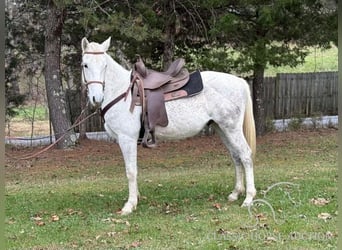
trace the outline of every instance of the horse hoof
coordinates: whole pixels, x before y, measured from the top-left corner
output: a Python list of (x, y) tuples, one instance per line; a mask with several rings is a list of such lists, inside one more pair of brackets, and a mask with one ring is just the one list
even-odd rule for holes
[(228, 197), (228, 201), (230, 202), (234, 202), (234, 201), (238, 200), (238, 195), (234, 194), (236, 193), (231, 193)]
[(125, 216), (131, 214), (132, 212), (132, 210), (125, 209), (121, 209), (121, 210), (116, 213), (122, 216)]
[(241, 207), (248, 207), (252, 206), (253, 202), (253, 200), (249, 201), (250, 200), (246, 201), (246, 200), (242, 203)]
[(128, 201), (120, 211), (118, 214), (123, 215), (127, 215), (131, 214), (134, 210), (136, 210), (137, 205), (135, 204), (133, 204), (129, 202)]

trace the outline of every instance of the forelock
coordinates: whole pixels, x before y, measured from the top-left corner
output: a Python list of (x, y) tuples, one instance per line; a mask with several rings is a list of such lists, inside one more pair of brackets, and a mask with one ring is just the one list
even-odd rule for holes
[(101, 44), (94, 42), (90, 42), (87, 47), (86, 51), (97, 52), (103, 52), (103, 48), (102, 48)]

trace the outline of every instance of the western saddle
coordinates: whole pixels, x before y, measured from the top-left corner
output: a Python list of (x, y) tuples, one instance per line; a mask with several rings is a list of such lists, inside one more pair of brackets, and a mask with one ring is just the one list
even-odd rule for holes
[[(146, 68), (141, 58), (139, 57), (133, 68), (131, 80), (132, 100), (130, 111), (133, 112), (135, 105), (142, 105), (142, 121), (144, 132), (142, 140), (142, 145), (145, 147), (154, 147), (156, 144), (155, 133), (155, 126), (158, 125), (164, 127), (168, 125), (168, 119), (165, 106), (165, 102), (187, 96), (187, 92), (181, 89), (188, 82), (190, 74), (186, 68), (184, 68), (185, 62), (182, 58), (174, 61), (165, 72), (159, 72)], [(151, 141), (149, 141), (149, 136), (151, 136)]]

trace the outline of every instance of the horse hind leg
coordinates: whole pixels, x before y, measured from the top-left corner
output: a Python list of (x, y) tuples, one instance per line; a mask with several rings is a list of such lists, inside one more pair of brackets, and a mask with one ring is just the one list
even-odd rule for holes
[(228, 197), (228, 200), (231, 202), (238, 200), (240, 194), (241, 194), (245, 193), (245, 189), (244, 182), (243, 177), (244, 179), (243, 167), (241, 163), (236, 157), (232, 157), (233, 159), (234, 164), (235, 168), (235, 186), (233, 190)]
[(247, 143), (243, 134), (243, 131), (238, 129), (224, 130), (217, 126), (215, 126), (215, 129), (220, 136), (223, 142), (229, 151), (232, 157), (235, 167), (235, 186), (228, 198), (229, 201), (236, 201), (239, 197), (239, 195), (245, 193), (244, 180), (244, 175), (246, 180), (246, 197), (242, 205), (243, 206), (247, 206), (251, 205), (256, 194), (256, 191), (254, 183), (253, 163), (252, 158), (252, 153)]

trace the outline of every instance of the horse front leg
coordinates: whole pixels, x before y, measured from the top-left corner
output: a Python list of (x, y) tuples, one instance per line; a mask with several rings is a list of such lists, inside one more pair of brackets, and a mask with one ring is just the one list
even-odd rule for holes
[(128, 200), (125, 204), (121, 211), (121, 215), (125, 215), (129, 214), (134, 210), (135, 210), (138, 203), (138, 197), (139, 191), (138, 193), (137, 174), (138, 170), (137, 169), (137, 141), (130, 138), (123, 137), (119, 139), (119, 143), (123, 156), (125, 164), (126, 174), (128, 180), (129, 196)]

